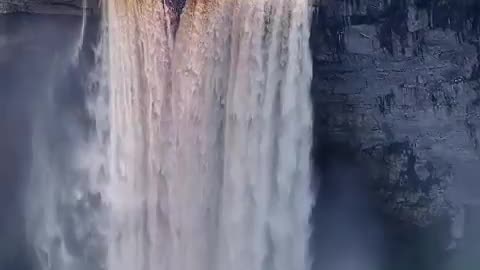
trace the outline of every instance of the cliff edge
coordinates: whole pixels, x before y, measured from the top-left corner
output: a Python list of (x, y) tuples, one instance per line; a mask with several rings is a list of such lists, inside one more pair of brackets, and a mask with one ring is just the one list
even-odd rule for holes
[(99, 13), (100, 0), (30, 0), (0, 0), (0, 14), (16, 13), (17, 12), (39, 14), (62, 15), (81, 15), (85, 12), (90, 15)]

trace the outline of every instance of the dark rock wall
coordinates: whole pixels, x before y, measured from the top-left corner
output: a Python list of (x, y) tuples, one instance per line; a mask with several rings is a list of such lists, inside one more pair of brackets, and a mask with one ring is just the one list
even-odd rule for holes
[[(390, 253), (402, 253), (409, 258), (395, 259), (412, 262), (404, 269), (437, 269), (442, 262), (431, 258), (443, 254), (447, 248), (459, 247), (464, 239), (465, 207), (477, 208), (480, 196), (480, 126), (479, 42), (480, 24), (480, 2), (475, 0), (317, 0), (313, 18), (311, 44), (314, 60), (314, 76), (312, 88), (315, 116), (313, 153), (316, 164), (324, 174), (323, 185), (338, 185), (338, 179), (327, 176), (339, 165), (331, 165), (346, 162), (361, 171), (349, 183), (367, 187), (371, 206), (385, 229), (384, 242), (392, 241), (398, 244)], [(426, 241), (433, 245), (421, 248)], [(421, 251), (432, 252), (430, 258)], [(344, 193), (350, 188), (344, 188), (338, 193)]]
[(100, 10), (99, 7), (100, 0), (0, 0), (0, 14), (18, 13), (19, 12), (23, 13), (44, 14), (71, 15), (81, 15), (85, 12), (88, 14), (98, 14)]
[[(480, 172), (479, 125), (480, 101), (478, 41), (480, 22), (480, 4), (475, 1), (391, 1), (369, 0), (343, 1), (325, 1), (316, 9), (312, 31), (312, 46), (315, 62), (315, 73), (312, 92), (316, 110), (316, 133), (318, 150), (334, 142), (348, 145), (371, 167), (370, 171), (384, 198), (389, 211), (393, 211), (405, 220), (422, 225), (428, 225), (434, 217), (439, 216), (452, 209), (447, 197), (458, 192), (470, 201), (480, 197), (480, 190), (475, 178)], [(454, 186), (459, 186), (451, 194), (446, 191)]]

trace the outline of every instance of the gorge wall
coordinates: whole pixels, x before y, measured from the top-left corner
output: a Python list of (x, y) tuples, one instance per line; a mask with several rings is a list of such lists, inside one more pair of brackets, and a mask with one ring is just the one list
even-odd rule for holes
[(100, 10), (99, 7), (100, 0), (0, 0), (0, 14), (23, 13), (38, 14), (61, 15), (82, 15), (84, 9), (89, 14), (98, 14)]
[[(420, 246), (420, 235), (435, 234), (437, 253), (442, 255), (448, 249), (466, 245), (474, 236), (464, 236), (472, 220), (479, 213), (480, 184), (477, 180), (480, 170), (479, 128), (480, 120), (479, 50), (480, 2), (473, 0), (437, 1), (421, 0), (325, 0), (318, 1), (313, 19), (311, 45), (314, 57), (314, 77), (312, 91), (315, 113), (315, 142), (314, 155), (318, 165), (326, 171), (335, 166), (333, 159), (348, 163), (362, 172), (349, 181), (349, 186), (364, 186), (370, 199), (369, 208), (391, 225), (383, 227), (395, 231), (396, 238), (385, 231), (386, 236), (404, 240), (405, 250), (428, 249)], [(413, 265), (438, 268), (434, 261), (423, 254), (421, 259), (406, 255)], [(339, 185), (337, 180), (326, 177), (324, 186)]]

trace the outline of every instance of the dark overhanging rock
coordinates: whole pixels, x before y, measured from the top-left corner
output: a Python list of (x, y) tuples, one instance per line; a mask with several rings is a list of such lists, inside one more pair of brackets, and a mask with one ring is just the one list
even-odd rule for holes
[(100, 8), (100, 0), (29, 0), (0, 0), (0, 14), (19, 13), (17, 12), (37, 14), (60, 15), (70, 15), (81, 16), (84, 14), (90, 15), (99, 14)]
[[(419, 183), (411, 177), (429, 171), (422, 164), (430, 164), (430, 168), (444, 168), (442, 173), (437, 169), (432, 169), (432, 173), (441, 178), (444, 183), (462, 182), (461, 171), (457, 162), (476, 164), (480, 162), (479, 141), (480, 134), (477, 126), (480, 121), (478, 72), (479, 68), (479, 53), (480, 13), (471, 11), (480, 9), (480, 3), (473, 1), (415, 1), (407, 0), (391, 1), (363, 0), (349, 1), (320, 1), (312, 28), (312, 46), (315, 72), (312, 93), (316, 109), (316, 135), (323, 134), (319, 142), (332, 139), (339, 143), (345, 143), (357, 149), (368, 160), (377, 160), (380, 167), (385, 167), (386, 159), (396, 159), (387, 154), (392, 145), (408, 144), (417, 163), (415, 167), (416, 172), (407, 178)], [(370, 155), (375, 147), (382, 151), (374, 157)], [(399, 154), (396, 162), (390, 161), (398, 165), (402, 162)], [(416, 219), (413, 223), (426, 224)]]
[[(327, 159), (332, 159), (331, 151), (339, 155), (338, 147), (351, 150), (342, 156), (355, 157), (356, 164), (368, 172), (369, 181), (365, 181), (380, 202), (379, 208), (385, 219), (390, 220), (386, 226), (405, 238), (397, 238), (407, 251), (419, 243), (410, 239), (427, 232), (442, 240), (429, 249), (435, 249), (438, 257), (454, 251), (449, 250), (478, 231), (463, 232), (465, 206), (480, 199), (478, 179), (480, 172), (480, 42), (480, 2), (475, 0), (390, 0), (361, 0), (351, 1), (323, 0), (317, 2), (312, 28), (311, 45), (314, 61), (314, 75), (312, 90), (315, 115), (314, 157), (320, 167)], [(420, 269), (440, 269), (430, 265)], [(418, 269), (404, 265), (403, 269)]]

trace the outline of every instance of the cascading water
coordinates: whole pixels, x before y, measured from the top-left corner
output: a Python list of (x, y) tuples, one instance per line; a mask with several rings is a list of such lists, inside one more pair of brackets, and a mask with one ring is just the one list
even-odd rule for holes
[(82, 19), (77, 43), (76, 43), (73, 54), (73, 58), (72, 58), (74, 63), (78, 64), (79, 56), (81, 51), (84, 44), (86, 27), (87, 21), (87, 8), (88, 8), (87, 4), (87, 0), (82, 0), (82, 7), (81, 5), (82, 11)]
[[(88, 187), (80, 192), (84, 198), (96, 193), (101, 198), (102, 210), (95, 210), (96, 231), (101, 234), (105, 256), (100, 256), (98, 268), (112, 270), (268, 270), (309, 269), (308, 248), (309, 227), (308, 222), (312, 200), (309, 187), (310, 171), (311, 112), (309, 94), (312, 64), (309, 49), (309, 16), (307, 0), (188, 0), (179, 23), (172, 14), (171, 1), (147, 0), (104, 0), (104, 32), (96, 77), (97, 85), (89, 105), (96, 124), (96, 140), (91, 140), (88, 147), (82, 146), (83, 159), (75, 159), (77, 169), (86, 172)], [(83, 268), (62, 262), (60, 267), (43, 266), (43, 269), (67, 270)], [(56, 243), (49, 241), (47, 250)], [(57, 207), (53, 201), (48, 207)]]

